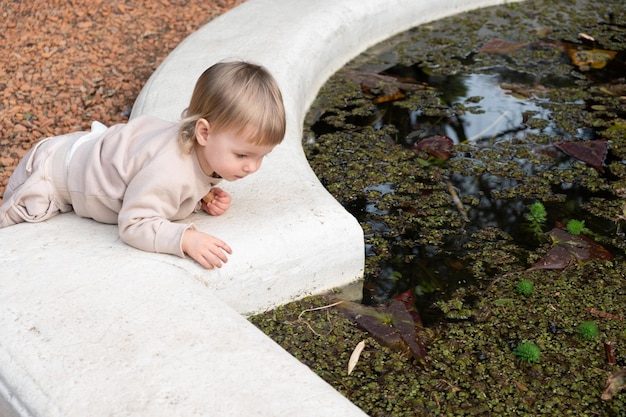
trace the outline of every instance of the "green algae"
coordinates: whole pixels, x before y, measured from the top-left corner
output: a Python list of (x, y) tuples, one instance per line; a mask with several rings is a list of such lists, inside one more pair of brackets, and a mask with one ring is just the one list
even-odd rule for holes
[[(483, 227), (500, 227), (517, 241), (524, 240), (520, 208), (532, 200), (559, 207), (549, 221), (566, 223), (575, 217), (603, 231), (603, 241), (619, 248), (624, 245), (619, 233), (623, 208), (619, 203), (624, 187), (622, 177), (610, 181), (591, 167), (560, 153), (552, 144), (559, 141), (604, 134), (597, 125), (601, 122), (616, 129), (624, 112), (624, 77), (599, 85), (596, 75), (587, 77), (570, 63), (559, 45), (579, 42), (582, 31), (615, 47), (612, 34), (623, 30), (608, 24), (591, 30), (596, 22), (615, 18), (623, 11), (617, 7), (602, 9), (583, 1), (560, 4), (568, 13), (540, 2), (530, 9), (516, 5), (484, 9), (418, 27), (364, 53), (330, 79), (307, 117), (305, 150), (312, 166), (324, 185), (364, 226), (367, 248), (366, 283), (376, 281), (380, 275), (394, 276), (380, 265), (386, 265), (403, 277), (389, 290), (375, 287), (366, 297), (376, 301), (384, 300), (400, 286), (424, 286), (414, 269), (432, 273), (432, 264), (443, 259), (433, 259), (425, 248), (435, 247), (455, 258), (459, 242), (466, 243), (467, 235)], [(426, 154), (410, 150), (411, 141), (465, 114), (480, 113), (480, 97), (469, 97), (465, 104), (454, 103), (455, 99), (466, 93), (463, 72), (495, 74), (506, 80), (506, 88), (528, 95), (529, 101), (550, 112), (548, 118), (531, 111), (526, 113), (526, 131), (508, 140), (495, 140), (455, 144), (453, 157), (445, 162), (434, 161)], [(371, 87), (365, 91), (355, 81), (371, 68), (393, 70), (403, 77), (415, 76), (420, 87), (406, 92), (406, 97), (383, 106), (372, 106)], [(495, 37), (533, 44), (507, 55), (477, 53), (481, 45)], [(607, 167), (612, 175), (625, 171), (624, 164), (618, 160), (625, 137), (613, 137)], [(419, 114), (421, 126), (409, 134), (401, 127), (409, 116), (398, 109)]]
[[(412, 289), (426, 327), (418, 332), (430, 359), (423, 365), (401, 352), (382, 346), (334, 308), (315, 309), (336, 301), (325, 297), (309, 298), (251, 318), (252, 322), (371, 416), (498, 415), (588, 415), (619, 416), (626, 407), (624, 391), (607, 401), (600, 399), (608, 377), (626, 365), (626, 323), (620, 316), (626, 303), (625, 227), (626, 223), (626, 82), (623, 69), (585, 70), (573, 66), (557, 43), (583, 43), (578, 33), (587, 34), (605, 49), (624, 51), (626, 10), (617, 0), (600, 4), (582, 0), (540, 1), (530, 0), (458, 15), (412, 29), (366, 51), (328, 80), (306, 118), (304, 150), (321, 183), (360, 221), (365, 233), (366, 253), (364, 303), (383, 304), (403, 290)], [(436, 162), (425, 153), (410, 150), (415, 141), (460, 116), (481, 113), (482, 93), (457, 102), (468, 93), (462, 81), (464, 73), (498, 75), (508, 92), (538, 106), (524, 115), (526, 129), (509, 137), (456, 142), (451, 159)], [(545, 229), (577, 219), (595, 240), (613, 253), (613, 260), (575, 261), (562, 270), (531, 270), (551, 249), (551, 242), (533, 233), (525, 216), (531, 203), (540, 201), (546, 210)], [(405, 98), (376, 105), (372, 102), (386, 93), (384, 83), (364, 90), (355, 75), (392, 69), (416, 76), (416, 89), (402, 92)], [(558, 152), (552, 143), (594, 137), (611, 141), (604, 173)], [(494, 38), (529, 44), (508, 54), (477, 53), (482, 45)], [(517, 361), (514, 351), (522, 341), (533, 341), (541, 351), (540, 363)], [(352, 375), (345, 371), (352, 350), (363, 339), (367, 344)], [(588, 321), (596, 322), (599, 337), (589, 340), (580, 337), (579, 324)], [(605, 339), (614, 343), (618, 365), (608, 365), (602, 344)], [(421, 132), (403, 129), (411, 112), (419, 113)], [(516, 288), (524, 279), (533, 283), (533, 292), (521, 297)]]
[[(427, 327), (419, 336), (425, 341), (429, 359), (426, 365), (419, 364), (405, 354), (380, 345), (334, 308), (305, 311), (331, 304), (333, 300), (323, 297), (313, 297), (281, 307), (267, 314), (251, 317), (252, 322), (371, 416), (490, 415), (594, 415), (617, 416), (626, 406), (626, 397), (621, 392), (609, 401), (600, 400), (606, 379), (620, 367), (607, 364), (601, 340), (612, 340), (618, 348), (618, 361), (625, 366), (626, 326), (624, 321), (596, 317), (588, 309), (605, 305), (609, 312), (620, 312), (625, 299), (624, 266), (592, 262), (572, 265), (566, 274), (554, 271), (517, 272), (498, 276), (487, 289), (471, 289), (463, 294), (463, 306), (467, 309), (465, 318), (457, 317)], [(542, 351), (540, 363), (517, 362), (514, 351), (520, 342), (531, 339)], [(522, 277), (532, 278), (537, 283), (529, 300), (515, 297), (515, 286)], [(579, 323), (596, 320), (601, 337), (587, 342), (578, 335)], [(349, 377), (346, 371), (350, 354), (360, 340), (367, 341), (359, 365)], [(508, 297), (508, 303), (498, 302)]]

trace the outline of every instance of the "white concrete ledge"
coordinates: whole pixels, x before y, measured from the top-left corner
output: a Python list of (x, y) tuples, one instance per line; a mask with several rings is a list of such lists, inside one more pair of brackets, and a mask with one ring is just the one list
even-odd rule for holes
[(183, 42), (157, 70), (138, 98), (132, 115), (150, 114), (175, 121), (186, 105), (197, 77), (208, 66), (224, 58), (241, 58), (267, 66), (281, 84), (288, 114), (286, 142), (275, 150), (258, 173), (242, 182), (228, 185), (235, 202), (229, 213), (221, 217), (195, 216), (193, 221), (201, 228), (226, 240), (235, 252), (225, 268), (208, 272), (187, 259), (141, 252), (120, 243), (116, 228), (66, 214), (40, 224), (23, 224), (0, 230), (0, 417), (201, 416), (363, 416), (362, 412), (246, 321), (242, 316), (362, 279), (364, 253), (362, 232), (356, 221), (324, 190), (306, 162), (300, 143), (303, 118), (316, 93), (329, 76), (362, 50), (402, 30), (462, 11), (502, 3), (498, 0), (250, 0), (216, 19)]

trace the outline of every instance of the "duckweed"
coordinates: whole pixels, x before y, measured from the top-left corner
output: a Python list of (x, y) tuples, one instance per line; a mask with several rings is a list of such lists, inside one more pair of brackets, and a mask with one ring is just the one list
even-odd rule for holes
[[(300, 315), (305, 310), (330, 304), (335, 298), (309, 297), (249, 320), (372, 417), (501, 415), (587, 415), (620, 416), (626, 408), (626, 390), (606, 402), (600, 399), (605, 380), (616, 367), (608, 365), (598, 337), (587, 340), (577, 331), (582, 322), (598, 320), (604, 337), (616, 343), (617, 363), (626, 364), (626, 321), (592, 316), (591, 310), (619, 316), (626, 304), (625, 220), (626, 170), (623, 160), (626, 153), (626, 83), (623, 70), (581, 71), (574, 67), (553, 39), (585, 46), (578, 33), (588, 33), (602, 48), (625, 51), (622, 23), (626, 17), (621, 1), (593, 2), (586, 0), (557, 1), (528, 0), (492, 8), (485, 8), (414, 28), (359, 56), (329, 80), (306, 117), (304, 149), (312, 167), (324, 185), (363, 225), (366, 247), (364, 303), (383, 304), (405, 289), (419, 290), (415, 304), (426, 326), (417, 332), (428, 350), (429, 361), (420, 365), (403, 352), (382, 346), (331, 307)], [(541, 108), (525, 114), (525, 126), (512, 139), (486, 138), (455, 143), (450, 159), (436, 162), (427, 154), (410, 149), (417, 139), (479, 112), (484, 90), (455, 105), (454, 97), (466, 96), (461, 75), (471, 73), (493, 77), (506, 84), (512, 75), (527, 80), (518, 91)], [(598, 235), (591, 236), (615, 255), (612, 261), (573, 262), (564, 270), (528, 269), (547, 254), (553, 242), (533, 236), (524, 215), (535, 201), (542, 201), (546, 214), (541, 233), (577, 218)], [(374, 106), (371, 99), (382, 90), (366, 91), (350, 75), (373, 68), (400, 70), (419, 77), (420, 89), (403, 92), (404, 100)], [(610, 139), (609, 152), (603, 172), (556, 150), (552, 145), (558, 140)], [(534, 44), (508, 54), (484, 54), (475, 52), (493, 38)], [(353, 347), (364, 339), (367, 346), (354, 373), (347, 378), (345, 370)], [(513, 293), (523, 279), (535, 283), (531, 297), (523, 298)], [(535, 348), (519, 348), (530, 341), (540, 350), (538, 362)]]

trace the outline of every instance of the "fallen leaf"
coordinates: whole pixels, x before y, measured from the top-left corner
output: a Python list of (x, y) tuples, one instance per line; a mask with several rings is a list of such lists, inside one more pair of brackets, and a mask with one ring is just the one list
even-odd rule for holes
[(354, 369), (359, 360), (361, 354), (365, 346), (365, 341), (360, 341), (357, 345), (353, 351), (349, 359), (348, 366), (348, 372), (347, 370), (348, 375), (350, 375)]
[(359, 84), (362, 91), (366, 94), (374, 97), (373, 102), (377, 104), (403, 99), (406, 95), (401, 91), (413, 91), (426, 88), (425, 86), (412, 79), (400, 78), (390, 75), (368, 72), (352, 72), (348, 74), (348, 78)]
[(502, 306), (513, 302), (514, 300), (511, 298), (502, 298), (494, 300), (494, 305), (498, 306)]
[(373, 338), (377, 340), (382, 345), (398, 350), (407, 350), (406, 345), (401, 338), (399, 334), (392, 326), (392, 320), (390, 314), (382, 309), (382, 311), (374, 307), (367, 306), (353, 302), (345, 302), (339, 303), (336, 307), (361, 328), (371, 334)]
[(375, 98), (373, 101), (374, 104), (378, 104), (395, 101), (405, 98), (405, 96), (402, 92), (398, 91), (392, 94)]
[(579, 37), (587, 40), (593, 42), (595, 42), (595, 39), (591, 36), (585, 33), (582, 33), (582, 32), (578, 34)]
[(553, 270), (559, 270), (564, 269), (572, 263), (575, 259), (573, 255), (564, 247), (559, 245), (551, 248), (545, 256), (532, 266), (529, 270), (538, 270), (542, 269)]
[(528, 42), (513, 42), (495, 38), (487, 42), (482, 47), (477, 50), (478, 53), (491, 53), (508, 55), (528, 45)]
[(400, 301), (404, 303), (408, 312), (410, 313), (414, 322), (416, 330), (423, 330), (424, 328), (423, 322), (420, 315), (415, 306), (415, 302), (411, 288), (397, 295), (395, 299)]
[[(352, 302), (343, 302), (336, 305), (336, 308), (343, 312), (346, 316), (354, 322), (362, 329), (366, 331), (378, 342), (382, 345), (392, 349), (411, 353), (413, 357), (422, 362), (426, 359), (426, 350), (423, 343), (417, 335), (416, 324), (412, 316), (402, 301), (397, 300), (393, 300), (388, 307), (384, 306), (378, 307), (372, 307)], [(422, 326), (421, 321), (417, 325)]]
[(553, 245), (546, 255), (531, 267), (529, 270), (549, 269), (564, 269), (574, 261), (585, 262), (591, 260), (609, 260), (613, 259), (613, 255), (605, 248), (585, 235), (573, 235), (564, 230), (557, 228), (553, 228), (548, 234), (552, 239)]
[(604, 173), (604, 164), (608, 151), (608, 145), (606, 140), (590, 140), (588, 141), (562, 142), (555, 143), (554, 146), (571, 157), (588, 164), (596, 169), (600, 172)]
[(582, 70), (586, 68), (601, 69), (605, 67), (615, 56), (618, 52), (599, 49), (583, 50), (585, 49), (578, 49), (574, 47), (568, 47), (566, 50), (573, 64)]
[(601, 400), (609, 400), (618, 392), (625, 388), (626, 388), (626, 369), (622, 369), (622, 370), (614, 373), (609, 376), (606, 383), (605, 388), (601, 396)]
[(417, 336), (415, 322), (403, 302), (394, 299), (390, 304), (388, 308), (392, 318), (392, 322), (394, 327), (408, 347), (413, 357), (419, 361), (423, 361), (426, 356), (426, 350), (424, 344)]
[(452, 139), (444, 135), (437, 135), (431, 137), (425, 138), (413, 145), (410, 149), (414, 151), (422, 151), (427, 153), (438, 160), (445, 161), (450, 158), (454, 145)]
[(518, 381), (517, 380), (513, 380), (513, 383), (521, 390), (525, 392), (528, 392), (529, 390), (525, 385)]

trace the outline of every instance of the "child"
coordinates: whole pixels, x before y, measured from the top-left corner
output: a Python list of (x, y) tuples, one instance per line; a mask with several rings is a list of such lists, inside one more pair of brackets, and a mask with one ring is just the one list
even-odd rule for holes
[(221, 62), (210, 67), (199, 77), (181, 123), (174, 123), (147, 116), (140, 116), (128, 122), (107, 128), (95, 121), (89, 133), (79, 132), (46, 139), (35, 145), (19, 163), (8, 183), (0, 211), (0, 228), (22, 222), (41, 222), (57, 214), (74, 210), (78, 216), (91, 218), (102, 223), (118, 224), (120, 237), (127, 244), (146, 251), (173, 254), (183, 257), (187, 254), (205, 268), (221, 267), (232, 252), (230, 247), (220, 239), (196, 230), (193, 224), (174, 223), (201, 209), (212, 215), (221, 215), (231, 206), (231, 195), (217, 186), (221, 180), (236, 181), (258, 170), (265, 155), (281, 142), (285, 133), (285, 115), (281, 93), (275, 81), (265, 68), (245, 62)]

